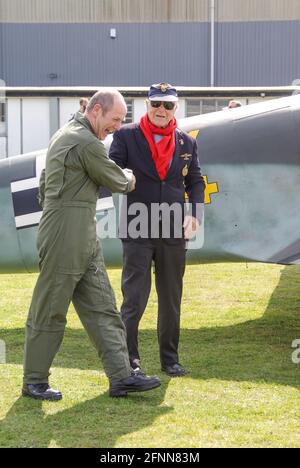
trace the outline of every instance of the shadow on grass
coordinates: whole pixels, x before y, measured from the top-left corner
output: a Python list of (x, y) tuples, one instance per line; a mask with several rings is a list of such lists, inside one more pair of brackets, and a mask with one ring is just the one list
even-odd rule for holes
[[(263, 317), (259, 319), (242, 323), (237, 325), (196, 329), (181, 329), (180, 352), (181, 360), (190, 370), (190, 376), (197, 379), (209, 379), (214, 378), (223, 380), (246, 381), (262, 381), (297, 387), (299, 386), (299, 374), (297, 366), (292, 361), (292, 342), (296, 339), (300, 339), (300, 273), (293, 267), (285, 267), (282, 271), (280, 280), (271, 297)], [(67, 329), (62, 347), (54, 362), (53, 366), (81, 369), (97, 369), (101, 366), (84, 330)], [(147, 365), (146, 369), (147, 373), (157, 373), (159, 366), (156, 330), (141, 330), (139, 337), (143, 360)], [(23, 357), (24, 329), (14, 329), (12, 330), (0, 330), (0, 338), (6, 342), (7, 350), (7, 362), (13, 364), (22, 364)], [(154, 349), (157, 354), (156, 365), (153, 356)]]
[(16, 401), (7, 414), (4, 420), (0, 422), (0, 429), (1, 435), (0, 447), (48, 447), (51, 441), (55, 441), (56, 446), (68, 448), (73, 447), (81, 447), (110, 448), (115, 446), (117, 442), (122, 436), (139, 431), (152, 425), (156, 418), (163, 416), (173, 409), (169, 407), (160, 406), (164, 399), (166, 386), (146, 393), (132, 395), (126, 399), (113, 399), (108, 397), (107, 393), (73, 406), (54, 414), (46, 414), (43, 409), (44, 405), (60, 405), (56, 402), (44, 403), (40, 401), (21, 397)]
[[(237, 325), (196, 329), (181, 329), (181, 360), (190, 369), (190, 377), (201, 380), (212, 379), (255, 382), (266, 382), (299, 388), (299, 366), (292, 363), (292, 342), (296, 339), (300, 339), (300, 273), (292, 267), (285, 267), (282, 272), (280, 280), (272, 295), (262, 318)], [(169, 379), (163, 376), (163, 382), (160, 388), (146, 394), (132, 395), (126, 400), (111, 399), (105, 394), (50, 415), (44, 414), (42, 402), (21, 398), (13, 405), (0, 425), (1, 432), (5, 435), (5, 447), (47, 447), (53, 439), (61, 447), (78, 447), (82, 446), (104, 448), (114, 447), (122, 436), (134, 433), (151, 426), (156, 419), (170, 412), (172, 408), (163, 405)], [(80, 369), (99, 369), (99, 361), (88, 340), (85, 331), (67, 329), (63, 345), (53, 364), (57, 367), (64, 367)], [(11, 364), (22, 364), (24, 332), (21, 328), (12, 330), (0, 330), (0, 338), (5, 340), (8, 352), (7, 362)], [(157, 348), (155, 330), (142, 330), (140, 334), (140, 342), (147, 373), (157, 373), (159, 364), (152, 351)]]

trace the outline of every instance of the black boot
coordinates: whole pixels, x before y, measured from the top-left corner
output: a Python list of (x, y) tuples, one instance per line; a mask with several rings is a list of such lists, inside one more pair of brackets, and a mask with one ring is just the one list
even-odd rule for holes
[(155, 376), (151, 377), (146, 376), (143, 374), (133, 372), (130, 376), (124, 379), (113, 382), (110, 383), (109, 395), (112, 397), (126, 397), (127, 393), (134, 392), (141, 392), (150, 390), (159, 387), (161, 383), (159, 378)]
[(38, 384), (24, 384), (22, 391), (22, 395), (36, 399), (43, 400), (48, 400), (57, 401), (62, 399), (62, 395), (60, 391), (50, 388), (49, 384), (47, 383), (42, 383)]
[(184, 369), (184, 367), (178, 363), (174, 363), (176, 364), (166, 366), (162, 366), (162, 371), (164, 372), (171, 377), (179, 377), (184, 376), (188, 373), (186, 369)]

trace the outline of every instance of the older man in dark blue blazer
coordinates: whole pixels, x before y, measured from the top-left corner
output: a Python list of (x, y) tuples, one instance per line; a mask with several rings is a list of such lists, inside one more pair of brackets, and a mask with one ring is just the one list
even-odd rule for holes
[[(161, 366), (162, 370), (172, 377), (185, 376), (186, 371), (179, 361), (178, 351), (180, 328), (180, 311), (186, 259), (186, 243), (195, 233), (200, 224), (203, 210), (205, 183), (199, 166), (196, 141), (187, 134), (177, 128), (177, 122), (174, 116), (177, 108), (178, 98), (176, 89), (166, 82), (150, 86), (147, 103), (147, 112), (137, 124), (124, 125), (114, 136), (109, 155), (120, 167), (132, 169), (136, 178), (136, 189), (126, 197), (123, 204), (120, 228), (120, 236), (122, 240), (124, 259), (122, 278), (123, 303), (121, 308), (122, 318), (126, 326), (129, 355), (132, 368), (138, 372), (142, 372), (138, 344), (138, 326), (146, 307), (151, 289), (151, 266), (154, 261), (155, 267), (155, 280), (158, 297), (158, 322), (157, 326)], [(189, 201), (188, 210), (186, 206), (186, 193)]]

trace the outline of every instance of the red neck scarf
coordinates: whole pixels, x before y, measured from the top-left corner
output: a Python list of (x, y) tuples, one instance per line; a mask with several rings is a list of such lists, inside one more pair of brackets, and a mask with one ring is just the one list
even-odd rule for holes
[[(156, 168), (159, 176), (161, 180), (164, 180), (167, 176), (169, 169), (171, 160), (173, 156), (175, 148), (175, 130), (177, 127), (177, 121), (174, 117), (166, 128), (159, 128), (152, 124), (146, 113), (146, 115), (141, 118), (140, 123), (140, 127), (149, 145)], [(162, 135), (163, 137), (160, 141), (156, 143), (154, 139), (154, 134)]]

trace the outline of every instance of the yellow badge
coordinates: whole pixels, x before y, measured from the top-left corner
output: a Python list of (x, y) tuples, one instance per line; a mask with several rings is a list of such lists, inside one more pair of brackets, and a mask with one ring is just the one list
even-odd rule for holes
[(187, 165), (183, 168), (182, 173), (183, 177), (186, 177), (188, 174), (188, 166)]

